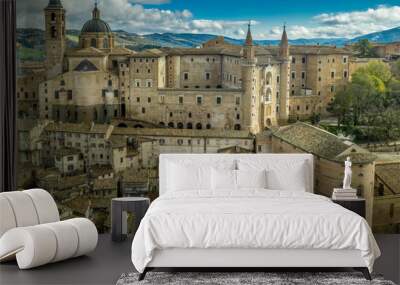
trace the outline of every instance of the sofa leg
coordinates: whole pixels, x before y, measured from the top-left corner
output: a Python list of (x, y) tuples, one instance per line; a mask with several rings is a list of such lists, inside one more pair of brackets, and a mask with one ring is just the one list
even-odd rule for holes
[(143, 272), (139, 274), (138, 281), (142, 281), (145, 277), (148, 270), (146, 267)]
[(367, 267), (357, 267), (359, 268), (354, 268), (355, 270), (360, 271), (362, 272), (366, 280), (372, 280), (371, 276)]

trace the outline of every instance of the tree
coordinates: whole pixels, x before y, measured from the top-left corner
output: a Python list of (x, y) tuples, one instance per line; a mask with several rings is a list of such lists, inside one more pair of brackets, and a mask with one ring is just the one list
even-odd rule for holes
[(372, 45), (369, 41), (368, 39), (362, 39), (355, 43), (354, 45), (354, 49), (359, 57), (377, 57), (377, 55)]
[(351, 104), (352, 96), (347, 89), (343, 89), (343, 90), (338, 91), (335, 96), (333, 101), (328, 105), (328, 111), (335, 115), (337, 118), (337, 125), (339, 129), (341, 125), (341, 124), (345, 124), (349, 123), (347, 119), (346, 118), (350, 112), (351, 110)]

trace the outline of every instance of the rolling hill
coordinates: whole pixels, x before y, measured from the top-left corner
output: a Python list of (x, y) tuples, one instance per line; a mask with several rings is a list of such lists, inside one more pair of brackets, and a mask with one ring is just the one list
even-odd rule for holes
[[(157, 33), (145, 35), (141, 35), (120, 30), (115, 30), (117, 44), (122, 45), (133, 50), (138, 51), (150, 48), (171, 47), (195, 47), (199, 46), (204, 42), (216, 37), (210, 34), (170, 33)], [(386, 43), (391, 42), (400, 41), (400, 27), (360, 36), (352, 39), (340, 38), (325, 38), (299, 39), (289, 40), (289, 44), (294, 45), (330, 45), (343, 46), (347, 43), (353, 43), (363, 39), (367, 39), (374, 42)], [(19, 45), (18, 56), (21, 60), (25, 60), (40, 61), (44, 59), (44, 30), (28, 28), (26, 29), (17, 29), (17, 41)], [(67, 45), (70, 47), (76, 47), (78, 43), (79, 30), (67, 30)], [(254, 40), (257, 45), (278, 45), (280, 40)], [(244, 43), (244, 40), (225, 37), (225, 40), (230, 43), (240, 45)]]

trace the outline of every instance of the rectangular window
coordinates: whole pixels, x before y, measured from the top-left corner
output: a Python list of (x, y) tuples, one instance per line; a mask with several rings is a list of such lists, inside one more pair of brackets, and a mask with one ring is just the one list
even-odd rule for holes
[(117, 97), (119, 96), (119, 91), (118, 90), (114, 90), (114, 97), (118, 98)]
[(216, 99), (217, 106), (218, 104), (219, 106), (222, 102), (222, 97), (221, 96), (217, 96)]
[(184, 80), (188, 80), (189, 78), (189, 73), (185, 72), (184, 75)]
[(55, 99), (59, 99), (59, 91), (55, 91), (54, 96), (55, 94)]
[(292, 57), (292, 63), (295, 64), (296, 62), (296, 58), (294, 57)]
[(68, 90), (67, 94), (67, 98), (68, 100), (72, 100), (72, 90)]
[(210, 73), (207, 72), (206, 75), (206, 80), (210, 80)]
[(294, 79), (296, 78), (296, 73), (294, 72), (291, 73), (291, 78)]
[(344, 56), (343, 59), (343, 63), (347, 63), (347, 56)]
[(183, 96), (179, 96), (178, 99), (179, 104), (183, 104)]
[(196, 103), (199, 105), (201, 105), (203, 100), (202, 96), (197, 96), (196, 99)]
[(304, 71), (302, 71), (302, 76), (301, 74), (303, 80), (304, 78), (305, 80), (306, 75), (306, 72)]
[(331, 73), (331, 78), (334, 79), (335, 77), (335, 72), (333, 70)]
[(343, 76), (345, 78), (349, 77), (348, 76), (348, 72), (346, 71), (344, 71)]
[(240, 105), (240, 97), (236, 97), (235, 100), (236, 105)]
[(148, 97), (148, 103), (151, 103), (151, 97)]
[(302, 63), (305, 64), (306, 62), (306, 57), (302, 57)]

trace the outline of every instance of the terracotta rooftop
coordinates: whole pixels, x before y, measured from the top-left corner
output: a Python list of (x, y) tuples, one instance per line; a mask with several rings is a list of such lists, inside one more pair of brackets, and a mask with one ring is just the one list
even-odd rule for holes
[(121, 128), (115, 127), (113, 131), (113, 135), (144, 136), (172, 137), (188, 137), (211, 138), (241, 138), (239, 139), (253, 138), (248, 131), (221, 130), (209, 129), (196, 130), (192, 129), (184, 129), (162, 128)]
[(279, 128), (272, 135), (304, 151), (326, 159), (338, 162), (343, 162), (347, 156), (351, 157), (353, 163), (359, 164), (368, 163), (376, 159), (375, 155), (359, 147), (354, 147), (350, 146), (340, 139), (335, 135), (317, 127), (301, 122), (297, 122), (297, 123)]
[(93, 189), (97, 190), (110, 189), (117, 189), (117, 183), (116, 179), (112, 178), (108, 179), (96, 179), (94, 180)]
[(54, 123), (50, 123), (46, 126), (45, 130), (51, 132), (64, 132), (85, 133), (91, 133), (104, 134), (108, 132), (112, 126), (111, 125), (101, 124), (88, 124), (82, 123), (78, 124), (74, 123), (56, 123), (52, 122)]

